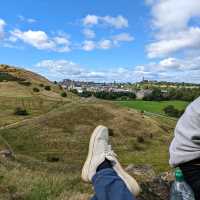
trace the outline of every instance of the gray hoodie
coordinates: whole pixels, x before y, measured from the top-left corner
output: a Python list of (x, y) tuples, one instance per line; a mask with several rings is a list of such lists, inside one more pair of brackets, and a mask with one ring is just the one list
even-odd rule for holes
[(179, 164), (187, 162), (195, 159), (200, 158), (200, 97), (199, 97), (188, 106), (185, 112), (179, 120), (176, 126), (175, 131), (175, 136), (170, 146), (170, 162), (169, 160), (170, 165), (174, 167), (179, 165)]

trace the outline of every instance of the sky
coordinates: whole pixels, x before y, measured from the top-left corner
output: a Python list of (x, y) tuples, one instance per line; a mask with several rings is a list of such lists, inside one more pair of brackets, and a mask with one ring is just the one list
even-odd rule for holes
[(9, 0), (1, 2), (0, 11), (0, 63), (4, 64), (8, 64), (20, 67), (39, 73), (51, 80), (61, 81), (63, 79), (68, 79), (101, 82), (133, 82), (140, 81), (144, 78), (149, 80), (187, 82), (200, 83), (200, 4), (199, 0), (105, 0), (32, 0)]

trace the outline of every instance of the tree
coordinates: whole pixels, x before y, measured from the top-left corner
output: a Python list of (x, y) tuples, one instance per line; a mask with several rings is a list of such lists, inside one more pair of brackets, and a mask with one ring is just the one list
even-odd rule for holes
[(67, 93), (65, 92), (61, 92), (61, 96), (63, 97), (67, 97)]
[(52, 90), (51, 89), (51, 87), (49, 86), (45, 86), (44, 89), (48, 91)]
[(34, 87), (33, 90), (33, 92), (39, 92), (40, 90), (38, 88)]
[(180, 111), (177, 109), (172, 105), (168, 105), (168, 106), (164, 108), (164, 110), (165, 114), (166, 114), (171, 117), (177, 117), (177, 118), (181, 116), (182, 115), (184, 111)]
[(21, 107), (16, 107), (14, 113), (16, 115), (22, 115), (23, 116), (28, 115), (28, 113), (26, 109)]

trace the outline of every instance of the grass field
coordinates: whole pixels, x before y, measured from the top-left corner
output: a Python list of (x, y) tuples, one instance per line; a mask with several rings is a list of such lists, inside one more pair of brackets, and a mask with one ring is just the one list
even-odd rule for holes
[(119, 101), (116, 103), (124, 107), (134, 108), (134, 109), (142, 111), (142, 110), (148, 112), (156, 113), (160, 114), (164, 114), (164, 113), (163, 109), (167, 106), (169, 105), (173, 105), (176, 109), (180, 110), (184, 110), (188, 104), (188, 102), (175, 100), (171, 101), (159, 101), (161, 102), (155, 101), (148, 101), (138, 100), (135, 100), (131, 101)]

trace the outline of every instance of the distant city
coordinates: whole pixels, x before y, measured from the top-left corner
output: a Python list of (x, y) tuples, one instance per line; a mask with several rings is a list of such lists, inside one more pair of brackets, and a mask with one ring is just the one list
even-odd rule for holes
[(64, 89), (69, 90), (75, 90), (79, 93), (82, 93), (83, 91), (94, 92), (99, 92), (103, 91), (108, 92), (124, 92), (135, 93), (138, 100), (139, 99), (143, 99), (145, 96), (150, 95), (155, 88), (159, 88), (163, 94), (168, 92), (169, 89), (173, 88), (177, 89), (178, 88), (199, 88), (200, 84), (188, 83), (171, 82), (151, 80), (146, 80), (144, 77), (141, 82), (131, 83), (130, 82), (124, 83), (113, 82), (111, 83), (103, 83), (82, 81), (78, 81), (67, 79), (65, 79), (61, 82), (60, 83)]

